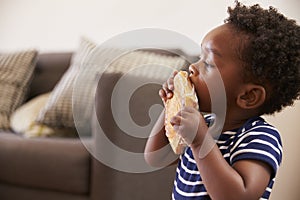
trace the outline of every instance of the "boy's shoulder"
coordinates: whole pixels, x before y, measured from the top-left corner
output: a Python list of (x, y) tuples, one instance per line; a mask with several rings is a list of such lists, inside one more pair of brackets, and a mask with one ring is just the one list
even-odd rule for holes
[(242, 135), (246, 134), (250, 132), (265, 133), (270, 133), (275, 134), (279, 136), (279, 132), (277, 128), (270, 124), (264, 119), (260, 116), (259, 116), (248, 119), (246, 122), (245, 122), (243, 126), (242, 126), (237, 130), (237, 134)]
[[(278, 138), (280, 139), (280, 134), (277, 128), (272, 125), (265, 120), (265, 119), (260, 116), (255, 116), (257, 117), (253, 117), (247, 120), (241, 127), (234, 130), (228, 132), (234, 132), (236, 137), (240, 137), (251, 132), (253, 134), (260, 134), (264, 133), (273, 135)], [(214, 122), (214, 115), (210, 114), (208, 114), (204, 116), (205, 118), (205, 120), (208, 126), (211, 126)]]
[(261, 117), (254, 117), (250, 119), (245, 123), (245, 124), (236, 131), (233, 143), (236, 145), (234, 146), (238, 146), (240, 147), (236, 149), (251, 149), (262, 150), (267, 152), (271, 152), (274, 150), (278, 153), (279, 150), (278, 162), (276, 166), (278, 167), (280, 162), (281, 162), (282, 150), (282, 142), (280, 133), (277, 128), (270, 124)]

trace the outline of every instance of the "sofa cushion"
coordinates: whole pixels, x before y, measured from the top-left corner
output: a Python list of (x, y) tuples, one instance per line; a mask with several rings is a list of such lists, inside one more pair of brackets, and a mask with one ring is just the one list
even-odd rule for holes
[(41, 138), (31, 139), (25, 139), (14, 134), (0, 133), (0, 161), (1, 165), (0, 176), (0, 182), (18, 186), (42, 189), (79, 194), (87, 194), (88, 192), (90, 176), (90, 155), (82, 144), (80, 140), (76, 139), (58, 139), (54, 138), (50, 139)]
[(75, 80), (83, 59), (91, 52), (96, 45), (87, 39), (82, 37), (79, 47), (77, 51), (73, 56), (71, 61), (71, 65), (60, 80), (56, 85), (44, 108), (40, 112), (36, 120), (39, 123), (44, 124), (49, 126), (63, 128), (63, 127), (70, 128), (74, 128), (74, 123), (72, 111), (72, 96), (73, 84)]
[(0, 54), (0, 129), (5, 130), (9, 130), (10, 126), (9, 118), (11, 114), (16, 108), (22, 104), (25, 98), (28, 91), (28, 87), (32, 78), (34, 68), (37, 54), (37, 50), (29, 50), (27, 51), (23, 51), (12, 53)]
[(50, 92), (38, 96), (34, 98), (27, 102), (17, 109), (14, 112), (11, 116), (10, 121), (11, 123), (11, 127), (13, 131), (22, 135), (28, 138), (37, 137), (73, 137), (77, 135), (76, 129), (70, 128), (60, 128), (50, 127), (46, 125), (42, 124), (36, 124), (35, 120), (38, 114), (48, 100), (51, 93)]
[(3, 200), (55, 200), (91, 200), (88, 196), (84, 195), (79, 195), (70, 193), (58, 192), (59, 191), (43, 190), (39, 189), (24, 187), (20, 187), (13, 185), (11, 185), (0, 183), (0, 199)]

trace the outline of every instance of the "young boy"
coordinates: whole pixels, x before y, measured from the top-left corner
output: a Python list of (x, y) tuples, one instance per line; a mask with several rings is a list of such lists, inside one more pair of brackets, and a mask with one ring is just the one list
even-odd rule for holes
[[(175, 116), (171, 120), (172, 125), (176, 128), (178, 132), (189, 145), (179, 159), (172, 197), (177, 200), (188, 199), (206, 199), (247, 200), (268, 199), (274, 182), (276, 173), (282, 158), (282, 149), (280, 135), (276, 129), (263, 120), (260, 116), (264, 114), (272, 114), (293, 103), (299, 97), (300, 89), (300, 28), (295, 21), (288, 19), (271, 7), (266, 10), (257, 5), (248, 7), (236, 2), (236, 7), (228, 9), (229, 16), (224, 24), (214, 29), (205, 36), (201, 45), (202, 50), (200, 61), (189, 66), (190, 79), (194, 85), (199, 101), (199, 111), (190, 107), (185, 107)], [(168, 143), (164, 128), (164, 116), (162, 115), (153, 129), (145, 149), (145, 158), (148, 163), (154, 166), (163, 166), (173, 159), (174, 155)], [(207, 83), (218, 79), (219, 74), (222, 78), (226, 96), (226, 115), (220, 136), (215, 142), (210, 134), (206, 134), (210, 124), (219, 122), (209, 117), (202, 116), (202, 112), (211, 113), (212, 103)], [(175, 73), (163, 86), (159, 92), (163, 102), (172, 97), (174, 88), (173, 83)], [(206, 154), (199, 154), (203, 148), (208, 146), (212, 144)], [(225, 97), (214, 96), (213, 98), (220, 99)], [(214, 113), (216, 120), (220, 113)], [(218, 91), (213, 93), (218, 95)]]

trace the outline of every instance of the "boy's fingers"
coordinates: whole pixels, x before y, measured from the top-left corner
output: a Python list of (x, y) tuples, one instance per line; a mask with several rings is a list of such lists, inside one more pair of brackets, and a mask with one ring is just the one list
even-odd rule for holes
[(176, 77), (175, 76), (178, 72), (179, 71), (175, 70), (172, 75), (172, 77)]
[(174, 83), (174, 77), (178, 72), (179, 71), (174, 71), (172, 75), (167, 81), (168, 82), (163, 83), (162, 87), (163, 88), (159, 90), (159, 94), (160, 96), (163, 100), (164, 101), (168, 100), (166, 99), (171, 99), (173, 97)]
[(159, 95), (165, 103), (167, 100), (168, 99), (169, 99), (174, 95), (171, 93), (166, 93), (164, 89), (160, 89), (159, 91)]
[(166, 94), (164, 90), (162, 89), (160, 89), (159, 92), (159, 96), (164, 99), (166, 99)]
[(176, 125), (180, 125), (181, 119), (181, 117), (177, 115), (173, 117), (170, 119), (171, 126), (172, 124), (173, 126)]
[(162, 84), (162, 88), (166, 91), (168, 88), (168, 86), (166, 82)]
[(174, 93), (170, 92), (168, 94), (167, 92), (167, 97), (168, 99), (172, 98), (173, 94)]
[(162, 87), (164, 91), (165, 97), (167, 98), (171, 98), (173, 96), (173, 92), (169, 89), (168, 83), (164, 83), (162, 86)]
[(196, 109), (194, 107), (190, 106), (185, 106), (184, 108), (183, 106), (182, 112), (189, 113), (193, 113)]
[(179, 72), (178, 71), (174, 71), (172, 75), (171, 76), (164, 85), (165, 89), (171, 91), (175, 90), (174, 89), (174, 79), (175, 75)]
[(162, 86), (162, 87), (166, 94), (169, 92), (169, 87), (167, 82), (165, 82)]
[(168, 84), (167, 82), (168, 88), (169, 90), (173, 91), (174, 89), (174, 80), (175, 79), (172, 78), (168, 79)]

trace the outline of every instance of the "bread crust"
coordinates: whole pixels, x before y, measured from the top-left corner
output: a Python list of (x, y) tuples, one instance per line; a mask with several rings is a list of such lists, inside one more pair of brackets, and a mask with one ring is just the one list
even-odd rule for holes
[(168, 138), (170, 144), (174, 153), (179, 155), (183, 153), (183, 151), (187, 145), (185, 141), (177, 134), (172, 125), (170, 122), (171, 118), (177, 114), (184, 106), (190, 106), (195, 108), (198, 109), (198, 100), (194, 87), (191, 82), (186, 71), (179, 71), (174, 78), (174, 86), (173, 97), (165, 102), (165, 127), (166, 135)]

